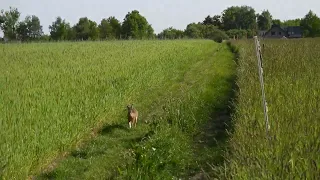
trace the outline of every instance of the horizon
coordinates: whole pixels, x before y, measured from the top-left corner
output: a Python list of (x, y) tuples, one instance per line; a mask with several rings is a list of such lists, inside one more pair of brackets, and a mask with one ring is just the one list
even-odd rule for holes
[[(215, 2), (207, 0), (202, 0), (202, 4), (193, 0), (183, 0), (173, 1), (167, 0), (151, 2), (144, 0), (133, 2), (126, 0), (115, 2), (106, 2), (101, 0), (85, 1), (76, 1), (72, 0), (67, 2), (60, 0), (53, 2), (49, 1), (33, 0), (21, 2), (18, 0), (5, 0), (1, 7), (4, 11), (9, 10), (10, 6), (18, 9), (21, 14), (19, 20), (19, 21), (23, 20), (28, 15), (36, 15), (40, 20), (44, 34), (49, 34), (49, 27), (59, 15), (63, 20), (64, 19), (72, 25), (76, 24), (81, 17), (87, 17), (99, 24), (103, 18), (114, 16), (122, 23), (125, 15), (133, 10), (138, 10), (142, 16), (146, 18), (149, 24), (151, 24), (156, 34), (167, 28), (172, 27), (176, 29), (184, 30), (188, 24), (195, 22), (195, 23), (203, 21), (206, 16), (221, 15), (226, 8), (233, 6), (240, 6), (245, 5), (250, 6), (255, 9), (256, 13), (260, 13), (264, 10), (269, 10), (274, 19), (279, 19), (282, 21), (293, 19), (302, 18), (311, 10), (318, 15), (320, 14), (320, 3), (312, 0), (308, 0), (301, 2), (297, 2), (293, 3), (289, 1), (279, 2), (275, 0), (271, 0), (267, 3), (250, 0), (246, 0), (245, 3), (240, 3), (235, 0), (226, 0), (223, 2)], [(0, 36), (3, 36), (3, 32), (0, 30)], [(271, 5), (275, 3), (279, 4), (277, 6)], [(64, 7), (60, 5), (64, 3)]]

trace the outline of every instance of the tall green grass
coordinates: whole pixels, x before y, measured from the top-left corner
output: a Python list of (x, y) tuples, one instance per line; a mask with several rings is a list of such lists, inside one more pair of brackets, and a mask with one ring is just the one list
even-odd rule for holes
[[(38, 172), (54, 159), (57, 155), (70, 150), (80, 140), (88, 136), (93, 128), (102, 123), (126, 123), (123, 109), (127, 103), (134, 103), (142, 112), (142, 118), (147, 107), (153, 103), (157, 97), (169, 92), (164, 90), (181, 87), (173, 85), (190, 78), (189, 83), (196, 85), (192, 76), (184, 76), (185, 72), (198, 62), (206, 60), (212, 55), (219, 45), (211, 41), (188, 40), (190, 41), (136, 41), (69, 43), (21, 44), (0, 45), (0, 129), (0, 165), (2, 177), (6, 179), (23, 179), (30, 175)], [(188, 126), (189, 121), (180, 126)]]
[(265, 88), (269, 111), (269, 119), (271, 127), (270, 134), (270, 141), (266, 136), (265, 124), (261, 99), (261, 91), (259, 81), (256, 54), (253, 40), (234, 42), (240, 56), (238, 60), (239, 67), (237, 73), (238, 78), (237, 82), (239, 89), (236, 112), (233, 119), (234, 126), (234, 131), (230, 140), (230, 150), (227, 157), (227, 162), (224, 171), (223, 178), (242, 179), (318, 179), (320, 176), (320, 141), (319, 137), (320, 133), (320, 70), (320, 43), (319, 39), (301, 39), (299, 40), (264, 40), (260, 42), (265, 44), (263, 51)]

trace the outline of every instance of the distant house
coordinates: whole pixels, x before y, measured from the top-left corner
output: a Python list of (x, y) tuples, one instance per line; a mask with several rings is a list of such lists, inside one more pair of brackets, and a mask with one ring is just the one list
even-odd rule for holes
[(271, 29), (270, 29), (267, 31), (260, 31), (258, 35), (264, 38), (302, 38), (302, 30), (300, 26), (294, 26), (282, 27), (278, 25), (272, 25)]
[(287, 32), (288, 36), (288, 38), (302, 38), (303, 32), (301, 27), (299, 26), (289, 26), (285, 28)]

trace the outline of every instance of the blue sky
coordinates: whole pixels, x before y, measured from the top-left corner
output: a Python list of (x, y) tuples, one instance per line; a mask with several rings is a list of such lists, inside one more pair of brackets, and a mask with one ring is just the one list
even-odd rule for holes
[(24, 19), (26, 15), (35, 15), (39, 17), (45, 33), (50, 32), (48, 27), (58, 15), (65, 19), (73, 25), (77, 22), (80, 17), (86, 16), (99, 24), (102, 18), (106, 18), (110, 16), (114, 16), (121, 21), (122, 21), (128, 12), (136, 9), (143, 15), (154, 28), (156, 33), (160, 32), (164, 29), (172, 26), (179, 29), (185, 29), (186, 25), (192, 22), (198, 22), (203, 20), (208, 14), (212, 15), (221, 14), (222, 11), (228, 7), (234, 5), (248, 5), (253, 7), (258, 13), (267, 8), (275, 18), (283, 20), (303, 17), (310, 9), (320, 16), (320, 0), (266, 0), (262, 1), (256, 0), (198, 0), (111, 0), (37, 0), (0, 0), (0, 9), (8, 10), (10, 6), (17, 7), (21, 14), (20, 20)]

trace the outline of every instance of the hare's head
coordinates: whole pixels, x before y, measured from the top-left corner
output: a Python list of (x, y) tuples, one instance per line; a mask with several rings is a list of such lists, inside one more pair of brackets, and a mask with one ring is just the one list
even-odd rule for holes
[(127, 105), (127, 110), (129, 111), (133, 109), (133, 104), (129, 105)]

